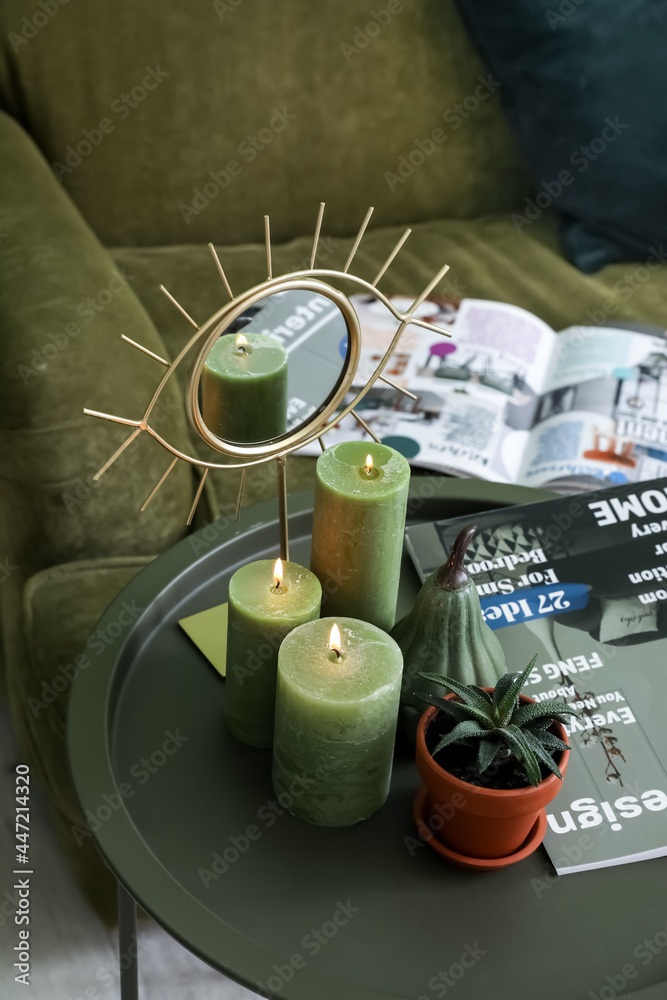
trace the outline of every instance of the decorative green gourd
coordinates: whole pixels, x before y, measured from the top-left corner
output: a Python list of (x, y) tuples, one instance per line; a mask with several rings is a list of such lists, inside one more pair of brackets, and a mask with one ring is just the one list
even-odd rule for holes
[(448, 561), (425, 581), (410, 612), (397, 623), (390, 633), (402, 650), (404, 657), (404, 669), (401, 699), (401, 727), (408, 738), (414, 741), (418, 721), (423, 711), (423, 701), (416, 698), (414, 693), (438, 693), (417, 675), (424, 671), (451, 677), (463, 684), (494, 687), (499, 678), (506, 673), (505, 657), (500, 642), (483, 619), (477, 589), (463, 565), (465, 553), (477, 530), (477, 525), (468, 525), (458, 535), (452, 547)]

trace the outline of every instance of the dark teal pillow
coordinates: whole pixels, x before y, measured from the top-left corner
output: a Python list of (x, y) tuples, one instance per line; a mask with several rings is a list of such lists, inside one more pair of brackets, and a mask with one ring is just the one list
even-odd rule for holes
[(650, 258), (665, 260), (667, 239), (667, 128), (664, 111), (667, 88), (667, 2), (653, 0), (457, 0), (464, 19), (500, 85), (500, 91), (533, 175), (536, 192), (512, 217), (517, 228), (522, 230), (551, 204), (563, 213), (562, 239), (568, 258), (587, 274), (610, 262)]

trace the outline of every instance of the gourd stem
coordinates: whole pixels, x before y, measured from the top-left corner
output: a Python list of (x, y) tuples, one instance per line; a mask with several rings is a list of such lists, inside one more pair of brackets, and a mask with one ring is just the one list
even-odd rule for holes
[(463, 565), (463, 561), (468, 547), (477, 531), (477, 525), (471, 524), (463, 528), (452, 545), (448, 561), (439, 568), (435, 576), (436, 583), (442, 590), (451, 590), (463, 588), (469, 581), (470, 577)]

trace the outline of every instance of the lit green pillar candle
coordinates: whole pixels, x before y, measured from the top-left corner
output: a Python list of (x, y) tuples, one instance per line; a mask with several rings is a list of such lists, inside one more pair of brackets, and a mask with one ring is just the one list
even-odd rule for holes
[(230, 581), (226, 665), (226, 693), (224, 705), (224, 720), (229, 731), (242, 742), (259, 747), (271, 747), (273, 738), (278, 651), (282, 641), (295, 627), (320, 617), (321, 587), (316, 577), (308, 570), (295, 563), (269, 560), (260, 560), (245, 565), (235, 572)]
[(355, 616), (388, 631), (394, 626), (410, 475), (410, 466), (401, 454), (387, 446), (357, 441), (348, 441), (329, 448), (318, 457), (312, 541), (311, 568), (323, 586), (323, 612), (328, 615)]
[[(325, 618), (299, 626), (283, 642), (279, 650), (273, 766), (273, 783), (276, 794), (287, 793), (280, 801), (292, 803), (286, 807), (297, 817), (322, 826), (347, 826), (369, 817), (384, 804), (389, 790), (403, 663), (401, 651), (396, 642), (376, 626), (351, 618)], [(339, 628), (339, 637), (331, 630)]]
[(209, 352), (202, 372), (201, 385), (203, 422), (213, 433), (227, 441), (249, 443), (272, 439), (285, 433), (287, 417), (287, 390), (288, 356), (282, 344), (267, 335), (250, 333), (246, 335), (224, 335), (218, 339)]

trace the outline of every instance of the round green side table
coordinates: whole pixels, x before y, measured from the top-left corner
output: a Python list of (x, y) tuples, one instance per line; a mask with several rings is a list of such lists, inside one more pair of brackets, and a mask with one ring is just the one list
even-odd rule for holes
[[(99, 624), (103, 629), (116, 620), (125, 600), (144, 609), (134, 626), (118, 637), (72, 687), (67, 728), (71, 766), (81, 807), (95, 818), (95, 841), (118, 880), (122, 1000), (137, 999), (137, 969), (130, 945), (136, 929), (136, 901), (172, 935), (209, 964), (261, 995), (299, 1000), (428, 1000), (451, 995), (458, 1000), (591, 1000), (628, 961), (639, 969), (631, 985), (636, 991), (667, 979), (667, 949), (643, 967), (632, 950), (667, 924), (664, 859), (556, 878), (542, 848), (522, 863), (494, 873), (473, 873), (450, 866), (418, 840), (412, 817), (412, 801), (419, 781), (411, 759), (396, 757), (390, 800), (373, 818), (344, 830), (314, 827), (295, 819), (276, 802), (270, 779), (270, 752), (239, 745), (222, 727), (224, 683), (177, 624), (181, 618), (226, 600), (230, 574), (247, 560), (275, 555), (279, 539), (275, 504), (248, 509), (240, 525), (218, 523), (187, 538), (147, 567), (112, 604)], [(412, 498), (411, 519), (428, 520), (547, 498), (546, 492), (479, 482), (432, 477), (430, 499)], [(300, 493), (290, 497), (291, 558), (308, 566), (312, 496)], [(399, 611), (407, 609), (420, 584), (406, 556), (403, 567)], [(654, 986), (645, 998), (667, 997), (667, 986)]]

